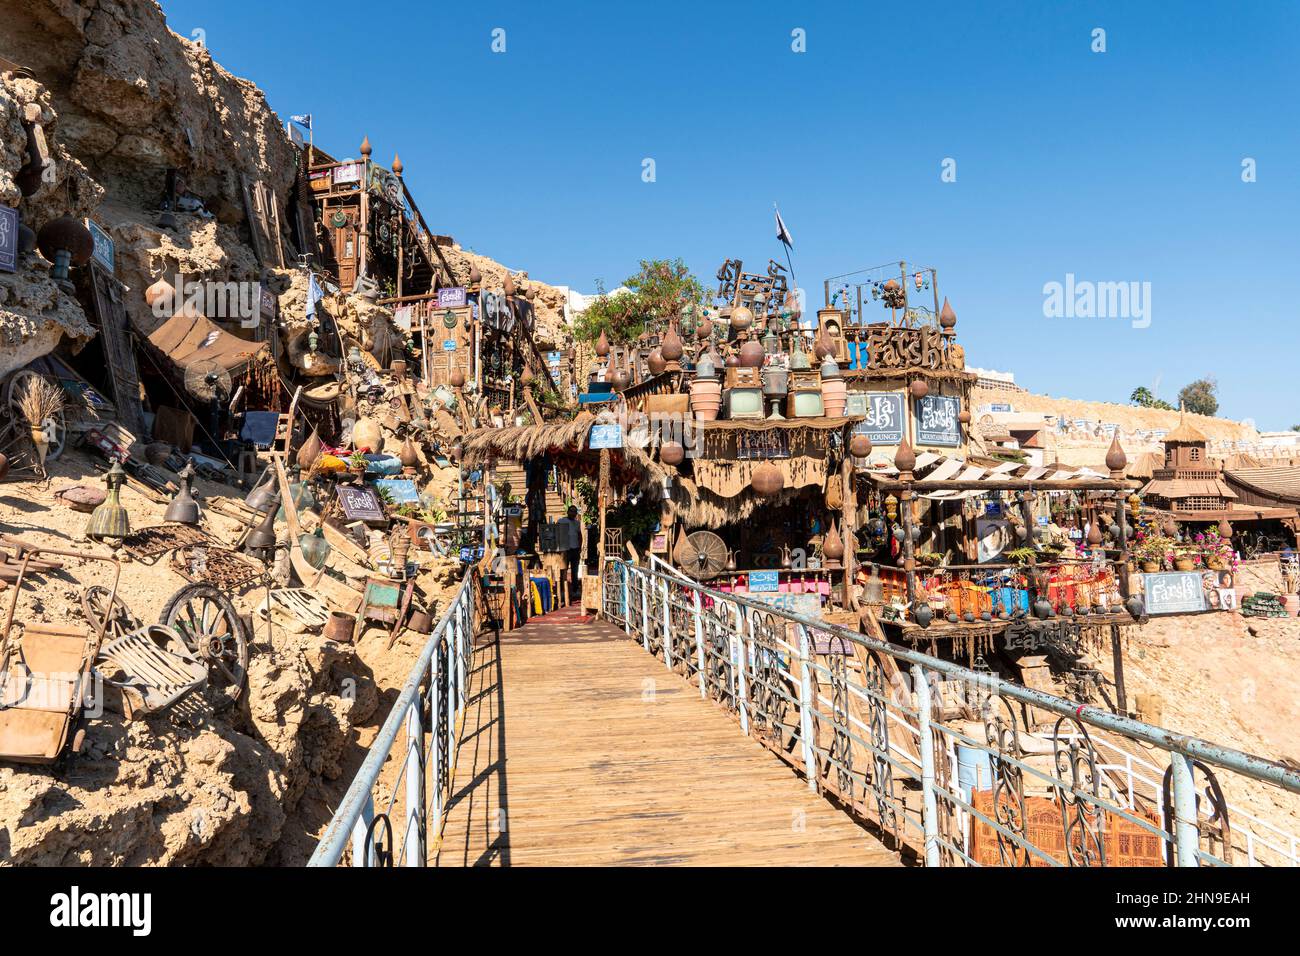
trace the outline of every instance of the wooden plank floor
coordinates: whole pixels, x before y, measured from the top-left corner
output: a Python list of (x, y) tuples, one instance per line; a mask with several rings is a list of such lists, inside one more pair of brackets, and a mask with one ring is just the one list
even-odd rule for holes
[(844, 813), (815, 794), (778, 758), (741, 734), (736, 721), (613, 626), (598, 622), (583, 624), (568, 610), (535, 621), (479, 647), (471, 675), (469, 703), (437, 865), (900, 865), (896, 856)]

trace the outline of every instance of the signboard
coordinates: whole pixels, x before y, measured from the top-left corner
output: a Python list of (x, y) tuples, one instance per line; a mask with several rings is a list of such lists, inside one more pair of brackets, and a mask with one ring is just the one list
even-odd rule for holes
[(766, 570), (764, 571), (749, 571), (747, 585), (749, 592), (777, 592), (779, 588), (779, 572), (775, 570)]
[(360, 183), (362, 176), (362, 163), (343, 164), (334, 168), (333, 178), (334, 184), (347, 183)]
[(346, 517), (350, 521), (376, 522), (386, 520), (379, 498), (372, 488), (363, 486), (337, 485), (338, 502)]
[(816, 619), (821, 619), (821, 599), (819, 595), (814, 593), (761, 592), (755, 593), (751, 592), (748, 596), (752, 599), (776, 609)]
[(601, 449), (618, 449), (623, 447), (623, 441), (621, 425), (614, 423), (593, 425), (589, 434), (589, 448), (594, 450)]
[(455, 339), (447, 339), (442, 342), (442, 347), (445, 352), (453, 352), (457, 350), (457, 344)]
[(268, 288), (260, 287), (260, 313), (262, 317), (274, 319), (276, 313), (277, 301), (275, 296)]
[(961, 444), (960, 425), (958, 419), (960, 411), (960, 399), (953, 396), (927, 395), (917, 400), (917, 443), (925, 445), (955, 447)]
[(1144, 596), (1147, 613), (1152, 616), (1165, 614), (1190, 613), (1206, 610), (1202, 573), (1194, 572), (1181, 572), (1149, 573), (1144, 575)]
[(865, 434), (874, 445), (899, 445), (903, 438), (905, 425), (904, 416), (904, 401), (901, 393), (883, 392), (867, 392), (864, 420), (853, 427), (853, 432)]
[(437, 292), (437, 300), (438, 308), (464, 308), (467, 304), (467, 291), (465, 287), (440, 288)]
[(1013, 406), (1009, 403), (992, 403), (988, 405), (988, 411), (996, 413), (1010, 413), (1014, 411)]
[(409, 479), (393, 478), (375, 479), (374, 484), (376, 488), (386, 490), (394, 505), (419, 504), (419, 497), (414, 480)]
[(16, 272), (18, 238), (18, 215), (15, 209), (5, 206), (0, 206), (0, 271)]
[(110, 236), (92, 220), (86, 218), (85, 223), (91, 235), (94, 243), (92, 257), (96, 261), (111, 275), (115, 274), (115, 245)]

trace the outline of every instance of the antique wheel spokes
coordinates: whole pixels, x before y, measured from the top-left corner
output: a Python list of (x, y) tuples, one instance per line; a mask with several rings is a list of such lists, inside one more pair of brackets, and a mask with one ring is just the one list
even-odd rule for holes
[(236, 702), (242, 693), (247, 675), (249, 652), (244, 628), (233, 605), (225, 594), (211, 585), (193, 584), (181, 589), (169, 602), (162, 615), (162, 623), (176, 628), (189, 649), (207, 663), (209, 671), (206, 695), (216, 709), (227, 707)]

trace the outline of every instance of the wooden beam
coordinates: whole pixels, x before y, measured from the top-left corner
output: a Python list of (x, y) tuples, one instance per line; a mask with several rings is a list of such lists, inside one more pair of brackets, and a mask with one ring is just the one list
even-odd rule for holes
[(1139, 486), (1139, 482), (1127, 480), (1095, 479), (1057, 479), (1037, 480), (1015, 479), (989, 480), (931, 480), (923, 479), (907, 482), (896, 479), (886, 479), (869, 476), (878, 489), (885, 491), (899, 491), (909, 488), (918, 493), (938, 491), (976, 491), (981, 492), (1016, 491), (1129, 491)]

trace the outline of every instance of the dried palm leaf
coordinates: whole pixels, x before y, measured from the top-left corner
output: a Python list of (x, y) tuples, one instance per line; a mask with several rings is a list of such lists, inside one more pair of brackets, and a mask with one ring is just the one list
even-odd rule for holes
[(64, 392), (60, 386), (41, 376), (31, 376), (24, 384), (23, 389), (18, 398), (18, 410), (29, 425), (40, 426), (63, 411), (65, 404)]

